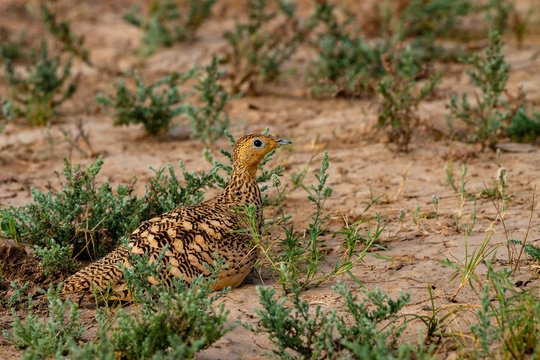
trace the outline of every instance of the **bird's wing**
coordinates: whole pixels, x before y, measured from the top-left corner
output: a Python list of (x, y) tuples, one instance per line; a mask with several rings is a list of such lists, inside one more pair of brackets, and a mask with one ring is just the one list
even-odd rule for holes
[[(171, 276), (182, 277), (185, 281), (189, 282), (200, 274), (209, 275), (210, 271), (205, 264), (212, 265), (216, 259), (215, 252), (221, 256), (226, 255), (226, 248), (232, 240), (237, 239), (240, 235), (234, 232), (234, 228), (238, 221), (238, 214), (224, 206), (200, 204), (200, 206), (192, 206), (175, 210), (152, 219), (141, 225), (130, 237), (130, 252), (139, 255), (147, 253), (152, 261), (157, 261), (167, 245), (162, 262), (162, 276), (169, 284)], [(152, 283), (157, 279), (150, 279)]]

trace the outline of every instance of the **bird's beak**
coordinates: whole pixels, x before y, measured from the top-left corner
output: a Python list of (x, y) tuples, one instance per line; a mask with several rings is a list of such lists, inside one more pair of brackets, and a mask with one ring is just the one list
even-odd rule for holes
[(279, 145), (284, 145), (291, 144), (291, 141), (285, 139), (281, 139), (276, 143)]

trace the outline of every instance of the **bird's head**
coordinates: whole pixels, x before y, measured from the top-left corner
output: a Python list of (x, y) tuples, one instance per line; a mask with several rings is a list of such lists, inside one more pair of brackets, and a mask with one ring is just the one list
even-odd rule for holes
[(271, 135), (255, 134), (250, 134), (242, 137), (236, 141), (233, 150), (233, 160), (234, 166), (240, 169), (244, 169), (248, 171), (250, 175), (254, 176), (255, 175), (260, 163), (266, 154), (282, 145), (291, 144), (289, 140), (282, 139)]

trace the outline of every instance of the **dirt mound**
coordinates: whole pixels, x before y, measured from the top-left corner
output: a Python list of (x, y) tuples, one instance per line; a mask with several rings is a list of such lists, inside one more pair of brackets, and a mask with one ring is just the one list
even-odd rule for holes
[(0, 264), (2, 271), (1, 285), (3, 289), (9, 287), (10, 282), (14, 280), (17, 284), (26, 282), (37, 283), (42, 283), (45, 278), (42, 274), (39, 262), (34, 255), (28, 252), (24, 246), (20, 244), (17, 245), (13, 244), (5, 243), (0, 245)]

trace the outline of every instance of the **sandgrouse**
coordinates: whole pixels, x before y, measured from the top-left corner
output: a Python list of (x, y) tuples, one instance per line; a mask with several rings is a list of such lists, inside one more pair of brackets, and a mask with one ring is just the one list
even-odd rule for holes
[[(188, 283), (201, 274), (209, 275), (209, 271), (205, 264), (214, 264), (216, 253), (228, 266), (220, 271), (218, 279), (211, 287), (216, 291), (228, 286), (235, 287), (239, 285), (251, 270), (256, 260), (257, 252), (253, 249), (251, 237), (243, 232), (234, 231), (244, 227), (242, 214), (238, 211), (239, 206), (255, 204), (259, 229), (262, 222), (261, 195), (256, 180), (256, 172), (263, 157), (273, 149), (292, 142), (270, 135), (252, 134), (241, 137), (235, 144), (233, 150), (233, 167), (229, 183), (222, 193), (213, 198), (198, 204), (173, 210), (145, 222), (131, 234), (128, 248), (121, 246), (100, 260), (76, 273), (67, 279), (60, 294), (85, 293), (89, 295), (95, 290), (105, 291), (110, 290), (110, 299), (127, 300), (131, 299), (124, 280), (122, 271), (118, 264), (129, 267), (129, 252), (139, 255), (148, 253), (151, 261), (156, 261), (167, 244), (168, 248), (164, 254), (162, 280), (170, 284), (172, 276), (181, 277)], [(155, 285), (158, 281), (151, 277), (148, 282)]]

